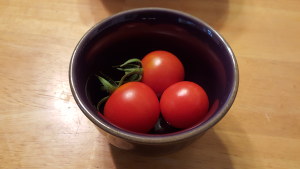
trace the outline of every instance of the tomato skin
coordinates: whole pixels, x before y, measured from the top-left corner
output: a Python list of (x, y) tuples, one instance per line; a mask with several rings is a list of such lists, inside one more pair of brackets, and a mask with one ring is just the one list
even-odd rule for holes
[(123, 85), (116, 90), (109, 98), (106, 103), (104, 107), (104, 117), (110, 122), (115, 125), (119, 127), (130, 131), (142, 133), (146, 133), (150, 131), (154, 126), (159, 118), (160, 112), (160, 107), (158, 99), (156, 95), (151, 88), (144, 84), (140, 82), (130, 82)]
[(163, 51), (153, 51), (145, 56), (142, 60), (143, 68), (144, 69), (143, 76), (141, 82), (145, 83), (146, 84), (160, 97), (164, 91), (166, 89), (171, 85), (178, 82), (183, 80), (185, 75), (184, 68), (181, 62), (176, 56), (169, 52)]
[(200, 122), (202, 118), (204, 118), (208, 111), (209, 107), (209, 103), (207, 95), (205, 91), (200, 86), (195, 83), (187, 81), (183, 81), (172, 85), (166, 89), (162, 95), (160, 102), (161, 112), (164, 118), (168, 123), (174, 127), (180, 128), (182, 129), (190, 127)]

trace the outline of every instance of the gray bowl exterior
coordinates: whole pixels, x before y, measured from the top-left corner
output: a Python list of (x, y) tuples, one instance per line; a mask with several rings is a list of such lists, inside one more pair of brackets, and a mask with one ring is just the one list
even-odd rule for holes
[[(169, 154), (177, 151), (189, 145), (203, 136), (205, 132), (219, 122), (223, 118), (230, 108), (233, 103), (237, 93), (239, 78), (238, 66), (234, 55), (230, 47), (220, 34), (211, 27), (199, 19), (183, 12), (161, 8), (140, 8), (119, 13), (111, 16), (100, 22), (90, 29), (82, 38), (76, 47), (73, 53), (70, 64), (69, 77), (71, 90), (75, 100), (82, 111), (95, 125), (101, 134), (113, 145), (119, 148), (136, 154), (148, 156), (157, 156)], [(95, 109), (91, 106), (89, 104), (85, 98), (84, 90), (80, 90), (83, 79), (81, 77), (80, 71), (78, 66), (80, 62), (80, 55), (82, 50), (86, 47), (96, 34), (105, 29), (110, 24), (116, 24), (116, 22), (121, 22), (127, 18), (126, 16), (130, 15), (130, 16), (143, 13), (156, 13), (158, 12), (172, 15), (176, 18), (185, 18), (195, 24), (203, 27), (202, 31), (209, 30), (209, 34), (212, 34), (220, 48), (226, 57), (225, 64), (222, 60), (225, 69), (230, 71), (226, 77), (232, 80), (226, 85), (229, 85), (228, 92), (229, 94), (222, 106), (208, 119), (200, 125), (193, 127), (193, 128), (165, 135), (147, 135), (129, 132), (121, 129), (109, 123), (103, 119), (95, 116)]]
[(116, 147), (121, 148), (119, 149), (125, 150), (131, 153), (143, 156), (161, 156), (171, 154), (179, 151), (191, 144), (200, 138), (206, 133), (204, 132), (203, 132), (193, 137), (189, 138), (188, 139), (174, 142), (166, 143), (162, 143), (154, 144), (148, 143), (134, 142), (117, 137), (108, 133), (104, 131), (100, 128), (96, 126), (97, 129), (108, 141), (110, 143)]

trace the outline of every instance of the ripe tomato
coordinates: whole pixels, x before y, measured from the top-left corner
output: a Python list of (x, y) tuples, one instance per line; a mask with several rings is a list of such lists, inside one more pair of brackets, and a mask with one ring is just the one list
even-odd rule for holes
[(169, 124), (173, 126), (181, 129), (190, 127), (196, 124), (207, 114), (209, 107), (209, 103), (207, 95), (205, 91), (198, 85), (192, 82), (187, 81), (183, 81), (172, 85), (164, 91), (161, 98), (160, 103), (161, 112), (164, 118)]
[(143, 68), (144, 72), (141, 81), (142, 82), (146, 84), (160, 97), (161, 95), (164, 91), (166, 89), (171, 85), (178, 82), (183, 80), (185, 75), (184, 68), (182, 64), (178, 58), (176, 56), (169, 52), (163, 51), (153, 51), (145, 56), (142, 60)]
[(136, 132), (142, 133), (146, 133), (150, 131), (154, 126), (159, 118), (160, 112), (160, 107), (158, 99), (156, 95), (151, 88), (144, 84), (140, 82), (129, 82), (119, 87), (109, 98), (106, 103), (104, 107), (104, 116), (108, 121), (117, 126), (121, 128)]

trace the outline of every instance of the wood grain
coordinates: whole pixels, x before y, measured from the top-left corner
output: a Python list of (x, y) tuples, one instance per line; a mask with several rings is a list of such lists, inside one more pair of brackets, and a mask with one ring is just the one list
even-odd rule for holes
[[(231, 168), (256, 168), (300, 168), (300, 103), (300, 0), (210, 0), (75, 0), (51, 0), (47, 1), (33, 0), (0, 0), (0, 136), (0, 168), (10, 169), (15, 168), (129, 168)], [(238, 95), (234, 104), (225, 118), (197, 142), (180, 152), (168, 156), (151, 158), (132, 155), (110, 146), (104, 138), (80, 111), (75, 102), (70, 91), (68, 79), (68, 67), (70, 58), (74, 48), (81, 37), (94, 24), (114, 13), (138, 7), (164, 7), (180, 10), (196, 16), (211, 25), (222, 34), (231, 46), (237, 58), (240, 70), (240, 85)]]

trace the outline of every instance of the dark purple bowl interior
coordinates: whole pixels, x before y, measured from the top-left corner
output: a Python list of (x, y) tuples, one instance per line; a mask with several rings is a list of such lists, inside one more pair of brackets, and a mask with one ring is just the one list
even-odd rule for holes
[[(86, 116), (97, 126), (103, 130), (113, 135), (129, 140), (145, 142), (157, 143), (182, 140), (194, 136), (207, 130), (217, 123), (227, 112), (231, 106), (237, 93), (238, 83), (238, 67), (233, 53), (226, 41), (212, 28), (208, 25), (200, 20), (190, 15), (178, 11), (156, 8), (149, 8), (145, 9), (139, 9), (123, 12), (112, 16), (102, 21), (89, 30), (79, 42), (73, 54), (70, 64), (70, 84), (73, 95), (78, 105)], [(185, 80), (194, 82), (200, 85), (206, 92), (209, 99), (211, 111), (204, 121), (191, 128), (183, 130), (176, 129), (168, 126), (166, 122), (162, 120), (161, 124), (157, 124), (157, 128), (152, 130), (149, 134), (140, 134), (127, 131), (119, 128), (104, 120), (97, 112), (95, 106), (101, 97), (106, 95), (99, 90), (99, 82), (93, 75), (101, 71), (106, 74), (115, 79), (119, 79), (123, 74), (112, 68), (111, 66), (120, 64), (131, 58), (137, 58), (142, 59), (146, 54), (156, 50), (163, 50), (171, 52), (179, 58), (183, 64), (185, 69)], [(170, 133), (168, 134), (155, 135), (158, 133)]]

